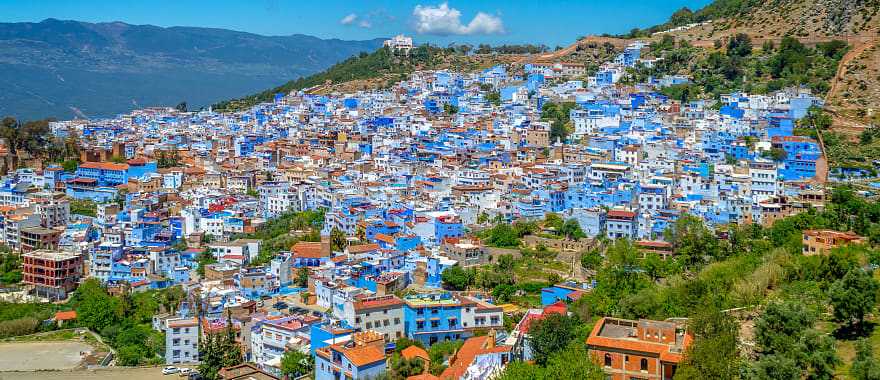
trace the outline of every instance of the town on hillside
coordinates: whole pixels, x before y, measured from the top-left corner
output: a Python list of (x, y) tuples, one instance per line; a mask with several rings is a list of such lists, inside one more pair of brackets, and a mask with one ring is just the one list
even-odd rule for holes
[[(549, 54), (474, 71), (416, 70), (388, 88), (318, 94), (310, 89), (275, 94), (274, 99), (237, 112), (189, 111), (185, 107), (140, 109), (108, 119), (51, 121), (44, 125), (5, 125), (19, 134), (2, 133), (0, 207), (1, 346), (56, 340), (85, 344), (72, 364), (79, 368), (155, 366), (167, 375), (214, 379), (581, 379), (826, 378), (878, 368), (868, 341), (841, 336), (871, 337), (879, 285), (872, 272), (880, 260), (872, 245), (880, 241), (880, 214), (867, 170), (848, 172), (832, 167), (814, 120), (822, 116), (823, 96), (804, 84), (751, 93), (741, 89), (704, 100), (681, 92), (696, 80), (689, 75), (638, 76), (664, 60), (645, 56), (656, 42), (632, 41), (597, 68)], [(382, 47), (403, 56), (413, 51), (413, 39), (400, 34)], [(38, 135), (49, 140), (50, 161), (29, 143)], [(738, 37), (730, 48), (744, 49), (747, 37)]]

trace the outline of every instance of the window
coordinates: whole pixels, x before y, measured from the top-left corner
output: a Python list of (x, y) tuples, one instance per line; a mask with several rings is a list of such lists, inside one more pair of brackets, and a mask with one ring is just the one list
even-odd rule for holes
[(366, 325), (366, 329), (368, 329), (372, 328), (372, 322), (367, 322)]
[(640, 361), (640, 370), (644, 372), (647, 372), (648, 370), (648, 361), (646, 358), (642, 358)]
[(612, 358), (610, 354), (606, 353), (604, 356), (604, 366), (607, 367), (611, 367), (612, 365)]
[(419, 329), (423, 329), (424, 327), (424, 321), (417, 321), (416, 324), (416, 328)]
[(436, 328), (439, 327), (439, 321), (434, 320), (432, 321), (431, 322), (431, 326), (432, 328)]
[(395, 325), (399, 325), (400, 323), (400, 318), (394, 318), (394, 323)]

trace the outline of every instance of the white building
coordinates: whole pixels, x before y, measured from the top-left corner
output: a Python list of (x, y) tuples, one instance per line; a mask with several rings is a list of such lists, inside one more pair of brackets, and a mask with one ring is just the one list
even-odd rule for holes
[(407, 37), (401, 34), (394, 37), (388, 40), (384, 41), (384, 46), (388, 47), (396, 52), (402, 52), (408, 54), (413, 47), (413, 42), (411, 37)]
[(174, 318), (165, 321), (166, 337), (166, 364), (174, 364), (195, 363), (199, 363), (198, 336), (198, 321), (194, 318)]

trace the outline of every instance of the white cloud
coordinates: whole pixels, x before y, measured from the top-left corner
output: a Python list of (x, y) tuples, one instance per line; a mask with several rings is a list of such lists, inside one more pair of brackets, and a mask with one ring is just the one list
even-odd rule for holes
[(502, 20), (499, 17), (480, 12), (466, 25), (461, 23), (461, 12), (454, 8), (450, 8), (446, 2), (436, 6), (430, 6), (416, 5), (413, 11), (414, 27), (416, 31), (421, 34), (450, 35), (500, 34), (505, 32)]
[(362, 28), (370, 28), (374, 25), (370, 19), (373, 17), (370, 13), (365, 16), (360, 16), (354, 13), (351, 13), (342, 18), (339, 23), (343, 25), (355, 25)]
[(343, 25), (350, 25), (357, 21), (358, 17), (355, 13), (351, 13), (342, 18), (339, 22)]

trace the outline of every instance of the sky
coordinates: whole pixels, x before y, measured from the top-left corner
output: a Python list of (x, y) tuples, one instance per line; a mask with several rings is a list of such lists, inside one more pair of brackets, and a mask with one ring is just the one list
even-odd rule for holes
[(588, 0), (574, 1), (552, 0), (527, 1), (519, 0), (445, 1), (405, 0), (348, 1), (326, 0), (94, 0), (0, 0), (0, 22), (36, 22), (49, 18), (97, 22), (121, 21), (132, 24), (150, 24), (160, 26), (191, 26), (224, 28), (266, 35), (306, 34), (323, 38), (360, 39), (382, 38), (400, 34), (412, 36), (415, 42), (445, 45), (452, 43), (488, 44), (521, 43), (545, 44), (551, 47), (570, 44), (583, 34), (624, 33), (635, 27), (647, 27), (664, 22), (676, 10), (686, 6), (695, 10), (707, 4), (712, 0)]

